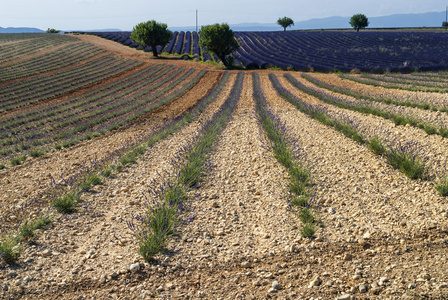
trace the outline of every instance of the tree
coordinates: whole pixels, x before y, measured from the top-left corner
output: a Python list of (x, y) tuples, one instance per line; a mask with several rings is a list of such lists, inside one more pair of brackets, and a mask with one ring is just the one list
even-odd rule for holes
[(144, 47), (151, 46), (154, 57), (158, 57), (157, 45), (164, 46), (169, 43), (173, 35), (171, 31), (167, 29), (167, 24), (159, 23), (154, 20), (143, 22), (138, 24), (134, 27), (130, 37), (133, 42), (143, 45)]
[(53, 28), (48, 28), (46, 31), (46, 33), (59, 33), (60, 31)]
[(284, 28), (284, 31), (286, 31), (286, 28), (294, 25), (294, 21), (290, 18), (285, 16), (286, 17), (280, 18), (277, 20), (277, 24)]
[(200, 37), (199, 41), (199, 45), (207, 48), (207, 50), (215, 53), (223, 63), (228, 68), (230, 64), (226, 57), (239, 48), (239, 45), (236, 39), (235, 39), (233, 31), (230, 29), (228, 24), (224, 23), (220, 24), (217, 23), (213, 25), (202, 26), (199, 33)]
[(442, 26), (443, 28), (448, 29), (448, 22), (446, 21), (445, 20), (442, 24)]
[(356, 14), (352, 16), (349, 22), (350, 25), (358, 32), (359, 32), (359, 30), (364, 28), (368, 26), (369, 24), (368, 18), (363, 14)]

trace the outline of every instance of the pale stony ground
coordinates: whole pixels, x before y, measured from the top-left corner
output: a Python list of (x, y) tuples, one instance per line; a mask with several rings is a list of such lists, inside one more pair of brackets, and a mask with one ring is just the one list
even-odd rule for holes
[[(193, 221), (178, 228), (180, 235), (170, 240), (167, 253), (157, 256), (155, 262), (145, 263), (137, 252), (136, 240), (128, 226), (135, 216), (144, 213), (152, 201), (150, 190), (166, 180), (173, 174), (173, 157), (182, 155), (184, 148), (200, 127), (219, 107), (228, 95), (237, 75), (233, 73), (223, 92), (201, 116), (172, 136), (158, 143), (136, 162), (81, 196), (83, 201), (75, 214), (58, 215), (52, 225), (24, 247), (24, 251), (17, 264), (6, 266), (0, 271), (0, 299), (148, 299), (152, 297), (188, 299), (448, 299), (447, 237), (448, 207), (429, 181), (412, 181), (390, 167), (384, 159), (373, 154), (365, 147), (308, 117), (278, 96), (270, 83), (266, 72), (259, 72), (263, 91), (272, 109), (285, 124), (296, 145), (295, 150), (311, 173), (317, 214), (321, 223), (314, 239), (300, 238), (301, 223), (288, 206), (286, 171), (275, 159), (258, 123), (252, 92), (251, 72), (246, 72), (243, 90), (232, 119), (222, 134), (209, 160), (211, 167), (200, 185), (191, 192), (191, 202), (184, 218), (195, 216)], [(30, 194), (34, 190), (26, 189), (27, 195), (21, 195), (21, 186), (27, 186), (29, 182), (11, 180), (28, 172), (33, 178), (45, 174), (44, 163), (52, 167), (82, 154), (83, 149), (107, 149), (106, 138), (99, 138), (83, 144), (25, 164), (18, 168), (0, 173), (0, 181), (10, 176), (4, 203)], [(432, 162), (446, 159), (447, 141), (414, 128), (391, 125), (390, 121), (349, 111), (328, 107), (332, 114), (356, 118), (367, 128), (386, 128), (402, 141), (416, 140), (426, 153), (435, 152)], [(135, 125), (141, 130), (149, 130), (153, 123), (148, 119)], [(283, 72), (275, 72), (284, 85)], [(176, 113), (167, 113), (165, 120), (175, 117)], [(323, 105), (319, 100), (305, 97), (309, 101)], [(181, 112), (187, 106), (172, 110)], [(289, 87), (298, 96), (304, 95)], [(157, 118), (164, 119), (162, 110)]]
[(413, 101), (419, 103), (426, 103), (439, 108), (448, 108), (448, 96), (446, 93), (426, 92), (414, 91), (391, 89), (379, 86), (372, 86), (359, 83), (349, 80), (342, 79), (337, 74), (316, 74), (312, 74), (313, 77), (328, 83), (346, 88), (376, 97), (379, 96), (396, 100), (407, 101)]

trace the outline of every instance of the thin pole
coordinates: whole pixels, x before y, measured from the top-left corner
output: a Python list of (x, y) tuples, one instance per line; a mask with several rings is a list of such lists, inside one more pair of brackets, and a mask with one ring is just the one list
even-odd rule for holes
[(196, 32), (198, 32), (198, 11), (196, 8)]
[(448, 6), (446, 6), (446, 19), (443, 25), (446, 25), (442, 27), (446, 28), (444, 29), (447, 30), (448, 28)]

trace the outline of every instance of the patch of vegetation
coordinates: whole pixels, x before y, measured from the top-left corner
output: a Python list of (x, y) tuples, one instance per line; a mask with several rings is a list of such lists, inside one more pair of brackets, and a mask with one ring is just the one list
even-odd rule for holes
[(19, 236), (23, 239), (29, 238), (34, 236), (34, 231), (37, 229), (42, 229), (49, 225), (52, 221), (52, 216), (50, 215), (44, 214), (40, 214), (38, 217), (33, 220), (29, 220), (24, 223), (24, 224), (20, 226), (19, 232)]
[(26, 159), (26, 155), (22, 155), (11, 159), (10, 162), (12, 166), (16, 166), (22, 164)]
[(89, 190), (92, 186), (101, 184), (102, 182), (102, 181), (99, 175), (95, 174), (89, 174), (81, 184), (80, 183), (79, 190), (84, 191), (85, 191)]
[(5, 262), (10, 263), (15, 261), (19, 256), (21, 252), (20, 239), (20, 237), (14, 234), (12, 234), (7, 236), (3, 236), (0, 243), (0, 258), (2, 258)]
[(445, 197), (448, 196), (448, 176), (445, 176), (436, 183), (436, 189), (439, 193), (440, 195)]
[(79, 193), (69, 192), (55, 199), (52, 203), (53, 207), (57, 210), (62, 213), (70, 213), (74, 211), (75, 209), (76, 204), (79, 202), (80, 198)]
[(30, 156), (31, 156), (35, 158), (42, 156), (42, 155), (46, 153), (43, 150), (39, 149), (33, 149), (29, 152)]

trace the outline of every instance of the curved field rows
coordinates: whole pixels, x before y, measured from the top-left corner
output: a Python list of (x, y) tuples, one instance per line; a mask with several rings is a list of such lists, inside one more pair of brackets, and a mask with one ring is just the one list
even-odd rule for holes
[[(294, 31), (250, 32), (240, 31), (235, 33), (235, 38), (241, 46), (233, 55), (235, 66), (251, 69), (262, 69), (274, 67), (290, 70), (328, 72), (338, 71), (347, 72), (354, 70), (379, 73), (387, 71), (399, 72), (444, 70), (447, 66), (445, 59), (446, 45), (446, 36), (439, 32), (407, 32), (367, 31), (359, 33), (350, 31)], [(219, 62), (214, 53), (207, 53), (206, 49), (198, 45), (199, 40), (197, 32), (179, 32), (175, 31), (171, 40), (165, 47), (157, 46), (157, 52), (162, 53), (181, 55), (183, 59), (190, 59)], [(131, 32), (80, 32), (84, 34), (93, 34), (133, 48), (150, 52), (151, 48), (133, 42), (130, 38)]]
[[(392, 121), (379, 117), (339, 108), (326, 104), (315, 98), (299, 91), (294, 87), (282, 76), (278, 76), (279, 80), (293, 93), (302, 98), (327, 108), (330, 114), (341, 119), (348, 118), (353, 121), (360, 127), (360, 131), (370, 137), (377, 136), (386, 140), (394, 144), (401, 143), (404, 145), (409, 142), (416, 143), (415, 148), (417, 153), (428, 160), (428, 166), (432, 175), (440, 175), (446, 173), (445, 165), (448, 158), (448, 139), (442, 137), (437, 135), (429, 135), (421, 129), (409, 126), (396, 126)], [(443, 124), (446, 117), (445, 113), (436, 113), (415, 108), (407, 108), (405, 107), (399, 110), (406, 115), (408, 110), (429, 122), (430, 116), (434, 114), (434, 118)], [(307, 85), (312, 85), (303, 79), (299, 75), (295, 75), (296, 79)], [(382, 106), (390, 107), (392, 109), (398, 109), (393, 105), (379, 104)], [(338, 95), (343, 98), (346, 96)]]
[[(147, 147), (135, 161), (102, 178), (100, 183), (80, 193), (80, 200), (74, 212), (66, 215), (50, 208), (54, 220), (45, 228), (35, 230), (35, 236), (21, 241), (21, 254), (14, 263), (0, 262), (0, 299), (47, 299), (148, 299), (156, 297), (187, 299), (329, 299), (354, 297), (358, 299), (431, 298), (448, 298), (446, 235), (448, 230), (448, 206), (445, 198), (438, 194), (430, 180), (411, 180), (367, 147), (310, 117), (285, 100), (273, 86), (269, 72), (259, 71), (261, 87), (271, 112), (284, 123), (284, 131), (297, 157), (310, 170), (312, 199), (309, 204), (318, 220), (313, 238), (301, 237), (302, 222), (289, 204), (288, 172), (276, 159), (257, 117), (251, 72), (244, 72), (243, 88), (235, 110), (214, 145), (199, 183), (188, 190), (189, 198), (181, 215), (183, 222), (177, 226), (164, 251), (147, 263), (138, 253), (139, 246), (131, 224), (157, 208), (155, 191), (167, 188), (180, 172), (178, 168), (189, 150), (234, 92), (240, 75), (189, 62), (150, 59), (149, 54), (91, 36), (79, 37), (85, 42), (92, 42), (116, 57), (136, 59), (144, 64), (115, 78), (76, 90), (73, 95), (61, 95), (44, 104), (27, 105), (15, 114), (6, 115), (0, 121), (36, 114), (48, 119), (51, 106), (66, 112), (66, 107), (82, 115), (88, 111), (87, 95), (98, 93), (100, 101), (108, 101), (107, 91), (140, 77), (149, 82), (122, 98), (131, 97), (155, 84), (137, 74), (162, 61), (165, 65), (156, 72), (176, 75), (150, 93), (164, 92), (160, 97), (176, 96), (126, 125), (75, 145), (48, 152), (37, 158), (29, 157), (20, 165), (0, 170), (1, 238), (18, 228), (22, 217), (48, 209), (52, 200), (52, 177), (66, 192), (73, 188), (62, 180), (87, 171), (87, 167), (136, 141), (144, 142), (148, 137), (176, 121), (191, 118), (172, 133)], [(395, 126), (391, 120), (336, 107), (298, 90), (283, 76), (286, 72), (273, 72), (278, 81), (293, 95), (322, 108), (333, 118), (356, 121), (363, 135), (376, 134), (396, 142), (416, 141), (422, 154), (428, 157), (430, 174), (442, 173), (448, 150), (447, 139), (407, 126)], [(331, 75), (311, 75), (335, 85), (342, 85), (346, 82)], [(196, 112), (197, 105), (220, 87), (224, 87)], [(187, 82), (203, 71), (208, 70), (190, 87)], [(298, 73), (290, 74), (306, 85), (312, 85)], [(46, 128), (35, 120), (29, 122), (28, 127)], [(397, 97), (406, 98), (411, 92), (397, 91)], [(170, 86), (186, 73), (185, 82)], [(16, 127), (26, 133), (27, 122)], [(430, 97), (427, 93), (418, 92), (418, 97)], [(364, 92), (362, 84), (352, 84), (352, 88), (358, 87)], [(375, 93), (374, 88), (364, 87), (368, 93)], [(425, 110), (411, 109), (424, 115)], [(122, 158), (113, 156), (114, 163)], [(161, 77), (153, 82), (164, 82)]]
[(182, 100), (171, 103), (162, 109), (158, 109), (140, 118), (138, 121), (123, 129), (109, 133), (102, 137), (96, 138), (91, 141), (82, 142), (81, 144), (57, 151), (48, 153), (38, 158), (28, 158), (23, 165), (8, 168), (7, 170), (0, 171), (2, 182), (0, 188), (2, 191), (2, 203), (9, 206), (13, 211), (6, 210), (1, 212), (4, 218), (19, 207), (28, 203), (38, 195), (45, 192), (45, 186), (50, 189), (51, 177), (58, 181), (74, 175), (84, 167), (88, 167), (94, 160), (100, 160), (117, 150), (126, 146), (129, 140), (133, 140), (159, 126), (183, 112), (187, 110), (204, 95), (208, 92), (217, 81), (219, 74), (210, 74), (202, 79), (198, 88), (183, 95)]
[(448, 102), (446, 94), (425, 92), (390, 89), (378, 86), (375, 87), (343, 79), (337, 75), (323, 74), (312, 74), (311, 76), (325, 82), (345, 89), (352, 90), (364, 95), (394, 100), (398, 102), (405, 102), (409, 101), (414, 103), (427, 104), (431, 107), (434, 107), (440, 109), (448, 109)]

